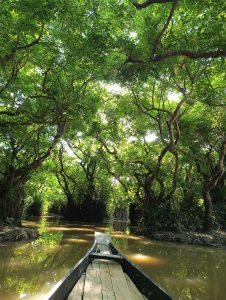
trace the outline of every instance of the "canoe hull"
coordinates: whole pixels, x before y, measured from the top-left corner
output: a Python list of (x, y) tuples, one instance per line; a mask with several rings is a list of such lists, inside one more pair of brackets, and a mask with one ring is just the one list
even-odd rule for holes
[(90, 254), (94, 252), (95, 252), (96, 246), (97, 246), (96, 242), (95, 242), (92, 247), (80, 261), (71, 269), (63, 279), (59, 281), (47, 295), (45, 299), (46, 300), (63, 300), (67, 298), (70, 292), (75, 285), (78, 281), (81, 276), (85, 271), (90, 263)]
[[(116, 249), (109, 238), (109, 235), (106, 235), (107, 237), (106, 241), (99, 236), (94, 243), (92, 247), (86, 254), (69, 272), (62, 280), (57, 283), (46, 297), (45, 300), (65, 300), (68, 296), (73, 288), (76, 284), (91, 262), (95, 259), (101, 260), (103, 259), (117, 262), (121, 265), (123, 272), (127, 274), (133, 282), (137, 288), (147, 299), (164, 300), (172, 300), (172, 297), (168, 295), (165, 291), (148, 276), (137, 266), (131, 262), (123, 255)], [(103, 253), (99, 253), (99, 247), (103, 247), (104, 244), (109, 250), (107, 254)]]

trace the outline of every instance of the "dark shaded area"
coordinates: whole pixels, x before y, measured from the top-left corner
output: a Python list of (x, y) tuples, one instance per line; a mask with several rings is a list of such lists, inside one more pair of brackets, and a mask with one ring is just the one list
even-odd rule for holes
[(219, 229), (226, 230), (226, 184), (225, 186), (226, 179), (226, 175), (224, 174), (218, 183), (212, 194), (213, 203), (213, 207), (215, 218), (215, 222)]
[(78, 204), (74, 202), (69, 202), (67, 207), (63, 208), (63, 209), (62, 213), (65, 218), (69, 220), (79, 221), (90, 222), (103, 222), (105, 215), (106, 208), (104, 203), (100, 201), (89, 200), (85, 199), (82, 203)]
[(35, 201), (31, 203), (31, 205), (26, 208), (26, 215), (31, 216), (41, 216), (42, 214), (42, 202), (40, 201)]
[(129, 211), (130, 225), (133, 226), (137, 226), (137, 225), (140, 220), (142, 216), (142, 211), (139, 206), (139, 205), (135, 203), (131, 203), (129, 207)]

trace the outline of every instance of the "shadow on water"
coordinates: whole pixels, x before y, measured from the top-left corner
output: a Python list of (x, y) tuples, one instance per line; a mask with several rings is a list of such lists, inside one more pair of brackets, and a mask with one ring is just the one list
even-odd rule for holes
[(39, 221), (25, 221), (24, 225), (39, 229), (42, 235), (38, 240), (27, 243), (11, 243), (0, 245), (0, 300), (31, 299), (36, 300), (43, 299), (43, 295), (47, 293), (56, 282), (63, 277), (72, 266), (83, 256), (93, 243), (94, 235), (95, 231), (110, 232), (113, 237), (113, 242), (118, 249), (126, 255), (132, 261), (141, 267), (146, 273), (174, 296), (175, 299), (182, 300), (194, 299), (197, 300), (221, 300), (225, 299), (226, 291), (225, 279), (226, 269), (226, 251), (221, 249), (174, 244), (165, 242), (154, 241), (140, 236), (130, 235), (128, 231), (124, 233), (115, 230), (111, 227), (106, 227), (102, 225), (66, 222), (61, 219), (44, 218)]

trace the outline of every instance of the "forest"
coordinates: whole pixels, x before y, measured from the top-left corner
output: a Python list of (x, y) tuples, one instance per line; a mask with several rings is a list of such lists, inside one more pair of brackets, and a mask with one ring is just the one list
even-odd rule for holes
[(0, 224), (21, 226), (21, 220), (31, 215), (59, 214), (70, 220), (100, 222), (113, 215), (116, 209), (122, 208), (129, 212), (131, 225), (150, 230), (188, 230), (195, 231), (219, 229), (226, 229), (226, 167), (225, 68), (226, 47), (225, 42), (225, 0), (171, 0), (114, 0), (91, 1), (85, 0), (2, 0), (0, 7)]

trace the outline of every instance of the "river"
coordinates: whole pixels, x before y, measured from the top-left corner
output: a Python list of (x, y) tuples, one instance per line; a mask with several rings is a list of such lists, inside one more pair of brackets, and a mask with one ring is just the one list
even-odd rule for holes
[(61, 279), (74, 264), (83, 256), (93, 243), (94, 235), (94, 231), (109, 232), (113, 235), (113, 242), (120, 251), (126, 255), (129, 259), (137, 264), (155, 281), (159, 284), (177, 300), (186, 300), (190, 299), (199, 300), (221, 300), (226, 299), (226, 251), (222, 249), (189, 245), (183, 245), (174, 243), (155, 241), (144, 237), (118, 231), (113, 231), (111, 227), (101, 225), (67, 222), (60, 219), (44, 218), (39, 221), (24, 221), (23, 225), (33, 228), (37, 228), (42, 234), (42, 238), (32, 242), (7, 243), (0, 245), (0, 299), (5, 300), (26, 299), (41, 300), (57, 281)]

